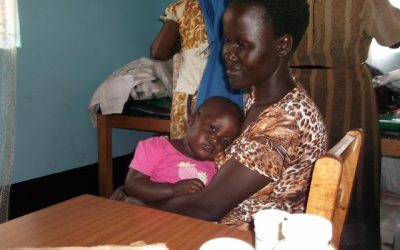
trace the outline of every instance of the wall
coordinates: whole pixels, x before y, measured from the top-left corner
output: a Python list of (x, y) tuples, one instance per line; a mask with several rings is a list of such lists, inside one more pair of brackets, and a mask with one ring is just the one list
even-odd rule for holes
[[(97, 162), (97, 144), (96, 129), (92, 127), (86, 110), (92, 94), (100, 83), (112, 72), (126, 63), (143, 56), (148, 56), (150, 44), (161, 26), (158, 19), (169, 0), (84, 0), (19, 0), (19, 7), (22, 48), (18, 49), (17, 72), (16, 150), (13, 178), (13, 183), (19, 182), (63, 171)], [(139, 139), (149, 136), (148, 133), (115, 129), (113, 134), (114, 156), (130, 153)]]

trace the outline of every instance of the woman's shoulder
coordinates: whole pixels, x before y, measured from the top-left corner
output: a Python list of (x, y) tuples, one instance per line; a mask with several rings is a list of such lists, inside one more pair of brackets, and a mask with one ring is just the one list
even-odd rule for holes
[(319, 135), (318, 138), (322, 137), (320, 146), (325, 143), (327, 139), (326, 126), (321, 112), (316, 104), (306, 91), (300, 84), (291, 92), (291, 95), (286, 103), (284, 107), (286, 113), (295, 120), (300, 131), (304, 134), (311, 133)]
[(318, 107), (316, 104), (307, 92), (302, 86), (301, 84), (297, 84), (295, 88), (286, 95), (281, 101), (281, 105), (286, 106), (286, 108), (285, 109), (289, 111), (293, 110), (297, 111), (298, 110), (302, 110), (307, 111), (307, 113), (311, 112), (310, 114), (318, 113), (319, 114), (320, 112)]
[(276, 111), (277, 109), (281, 115), (282, 119), (290, 121), (294, 121), (298, 128), (302, 131), (306, 130), (311, 126), (319, 128), (318, 132), (324, 133), (326, 129), (325, 126), (324, 119), (318, 107), (313, 100), (299, 83), (295, 88), (290, 91), (275, 107)]

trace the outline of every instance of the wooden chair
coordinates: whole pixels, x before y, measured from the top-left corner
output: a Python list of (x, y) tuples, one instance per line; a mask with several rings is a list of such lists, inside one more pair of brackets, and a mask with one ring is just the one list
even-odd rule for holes
[(362, 156), (362, 147), (364, 142), (363, 131), (360, 129), (350, 131), (332, 148), (324, 155), (317, 160), (314, 167), (310, 189), (307, 204), (306, 213), (318, 215), (326, 218), (332, 222), (333, 228), (333, 233), (332, 242), (336, 249), (339, 249), (340, 240), (350, 200), (357, 167)]
[(99, 195), (105, 197), (110, 197), (113, 191), (113, 177), (112, 154), (112, 128), (119, 128), (155, 132), (168, 133), (170, 129), (170, 122), (168, 118), (150, 117), (145, 117), (132, 115), (118, 114), (111, 114), (107, 115), (99, 114), (97, 116), (98, 155)]

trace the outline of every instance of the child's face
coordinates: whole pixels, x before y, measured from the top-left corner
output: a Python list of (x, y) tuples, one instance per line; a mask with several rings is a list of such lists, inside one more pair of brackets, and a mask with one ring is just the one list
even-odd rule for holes
[(237, 114), (228, 109), (226, 109), (222, 106), (218, 106), (214, 108), (201, 109), (192, 115), (189, 120), (189, 126), (187, 136), (187, 142), (193, 158), (200, 160), (214, 160), (215, 155), (221, 152), (231, 144), (238, 136), (240, 132), (241, 121)]

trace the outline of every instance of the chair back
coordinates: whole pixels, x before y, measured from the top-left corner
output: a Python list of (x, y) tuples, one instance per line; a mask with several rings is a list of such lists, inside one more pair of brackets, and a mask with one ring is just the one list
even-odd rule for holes
[(340, 239), (348, 209), (356, 173), (357, 167), (362, 156), (362, 148), (364, 141), (363, 131), (360, 129), (349, 131), (341, 140), (324, 155), (319, 158), (316, 162), (313, 170), (309, 194), (307, 204), (306, 213), (318, 215), (326, 218), (332, 222), (333, 229), (332, 242), (335, 248), (339, 249)]

